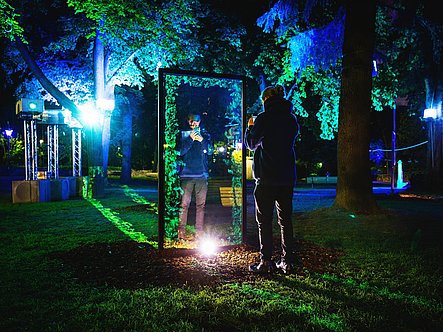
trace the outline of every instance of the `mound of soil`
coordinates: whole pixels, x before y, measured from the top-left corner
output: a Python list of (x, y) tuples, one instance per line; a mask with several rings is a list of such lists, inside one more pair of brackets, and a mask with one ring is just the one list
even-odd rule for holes
[[(100, 243), (82, 246), (70, 251), (53, 254), (52, 258), (62, 261), (62, 269), (71, 271), (74, 277), (82, 282), (89, 283), (98, 286), (109, 286), (118, 288), (131, 289), (143, 288), (151, 285), (158, 286), (198, 287), (208, 285), (215, 286), (223, 283), (252, 281), (258, 278), (272, 278), (277, 275), (258, 276), (248, 271), (248, 267), (259, 260), (259, 254), (257, 248), (246, 245), (220, 247), (216, 255), (209, 257), (203, 255), (196, 249), (169, 248), (161, 250), (155, 249), (148, 245), (131, 241), (113, 243)], [(330, 271), (338, 257), (344, 253), (337, 250), (319, 247), (310, 242), (302, 241), (297, 241), (297, 254), (299, 261), (296, 274), (301, 275), (309, 273), (324, 273)]]

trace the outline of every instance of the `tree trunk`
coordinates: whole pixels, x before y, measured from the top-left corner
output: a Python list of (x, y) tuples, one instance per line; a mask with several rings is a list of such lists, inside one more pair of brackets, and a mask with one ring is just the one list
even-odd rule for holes
[[(94, 84), (96, 104), (96, 112), (99, 112), (98, 108), (97, 101), (104, 98), (104, 46), (99, 33), (97, 31), (97, 35), (95, 39), (94, 50)], [(102, 139), (103, 123), (100, 123), (99, 126), (94, 132), (94, 143), (92, 148), (93, 158), (90, 162), (90, 167), (100, 167), (103, 176), (103, 165), (102, 160), (103, 156), (102, 145)]]
[(129, 103), (126, 110), (122, 114), (122, 119), (124, 131), (124, 135), (122, 139), (122, 165), (120, 181), (125, 184), (130, 183), (131, 179), (131, 164), (132, 142), (132, 108)]
[(426, 183), (425, 183), (427, 190), (438, 192), (443, 192), (443, 162), (442, 164), (443, 157), (443, 122), (440, 118), (435, 120), (429, 120), (427, 124), (428, 126), (428, 145), (427, 162), (428, 174)]
[(369, 149), (370, 137), (369, 125), (370, 121), (372, 77), (372, 57), (375, 35), (375, 0), (361, 2), (349, 0), (346, 3), (346, 18), (343, 51), (343, 66), (339, 112), (338, 142), (337, 153), (338, 177), (335, 206), (340, 208), (358, 213), (368, 213), (375, 212), (378, 208), (372, 192), (372, 181), (370, 171)]
[[(99, 197), (104, 196), (104, 184), (105, 176), (103, 170), (103, 158), (102, 139), (103, 123), (96, 124), (93, 124), (91, 130), (90, 128), (91, 133), (88, 144), (88, 175), (90, 179), (90, 184), (88, 188), (88, 195), (94, 197)], [(97, 31), (94, 44), (93, 63), (94, 85), (95, 90), (96, 106), (95, 112), (99, 112), (97, 101), (101, 98), (103, 98), (104, 90), (104, 48), (99, 31)]]
[(429, 120), (428, 127), (428, 153), (427, 168), (428, 174), (427, 179), (428, 189), (434, 191), (439, 192), (443, 191), (443, 116), (442, 112), (443, 88), (443, 54), (441, 50), (441, 42), (442, 34), (438, 35), (440, 39), (435, 39), (437, 28), (443, 24), (443, 19), (441, 13), (443, 6), (441, 2), (436, 2), (428, 1), (425, 5), (424, 16), (428, 24), (423, 25), (423, 40), (425, 73), (426, 103), (425, 107), (439, 110), (436, 119)]
[(106, 178), (107, 176), (109, 157), (109, 149), (111, 133), (110, 127), (111, 123), (111, 112), (105, 112), (104, 115), (102, 131), (102, 151), (103, 159), (102, 157), (103, 173)]
[(433, 189), (439, 193), (443, 192), (443, 123), (441, 117), (435, 127), (435, 166), (432, 170), (431, 177), (432, 175), (434, 185)]
[(100, 166), (102, 170), (103, 177), (107, 177), (107, 173), (109, 156), (110, 133), (111, 135), (110, 127), (113, 108), (107, 105), (108, 101), (115, 100), (114, 91), (114, 85), (112, 81), (107, 82), (108, 63), (107, 55), (105, 49), (102, 38), (103, 38), (102, 34), (97, 29), (94, 46), (94, 81), (96, 104), (97, 111), (101, 112), (103, 122), (101, 124), (102, 128), (100, 144)]

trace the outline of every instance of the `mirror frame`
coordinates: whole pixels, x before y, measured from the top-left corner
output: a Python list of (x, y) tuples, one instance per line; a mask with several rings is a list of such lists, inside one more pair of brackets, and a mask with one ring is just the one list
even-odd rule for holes
[(158, 73), (158, 162), (158, 247), (160, 250), (164, 248), (165, 226), (165, 173), (164, 146), (165, 142), (164, 137), (165, 120), (166, 92), (166, 82), (167, 76), (186, 76), (225, 79), (236, 80), (241, 81), (241, 99), (241, 116), (242, 158), (242, 226), (242, 243), (246, 243), (247, 231), (247, 208), (246, 185), (246, 148), (244, 142), (244, 134), (246, 126), (245, 92), (246, 86), (246, 77), (241, 75), (237, 75), (214, 73), (201, 72), (195, 71), (163, 68), (159, 68)]

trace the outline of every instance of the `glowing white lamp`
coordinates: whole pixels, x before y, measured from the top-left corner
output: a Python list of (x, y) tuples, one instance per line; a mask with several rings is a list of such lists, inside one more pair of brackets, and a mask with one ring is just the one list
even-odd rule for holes
[(428, 118), (436, 119), (438, 114), (438, 110), (437, 109), (429, 108), (424, 110), (423, 117), (425, 119), (430, 119)]
[(101, 123), (102, 121), (102, 117), (99, 111), (95, 109), (94, 105), (90, 103), (85, 103), (87, 104), (80, 105), (79, 108), (81, 112), (81, 118), (82, 122), (87, 124), (90, 126)]
[(199, 250), (203, 255), (208, 256), (213, 256), (217, 251), (217, 245), (216, 240), (215, 240), (211, 238), (204, 238), (200, 241), (199, 246)]
[(4, 131), (5, 133), (7, 138), (11, 138), (13, 133), (13, 129), (5, 129)]

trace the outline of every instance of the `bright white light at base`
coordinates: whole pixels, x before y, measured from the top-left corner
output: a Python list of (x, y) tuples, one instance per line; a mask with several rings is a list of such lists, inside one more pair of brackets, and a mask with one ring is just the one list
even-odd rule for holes
[(216, 240), (209, 238), (205, 238), (201, 240), (199, 244), (199, 250), (203, 255), (207, 256), (211, 256), (215, 254), (217, 250), (217, 245)]
[(225, 152), (225, 148), (226, 147), (222, 146), (218, 148), (218, 152), (221, 153)]

